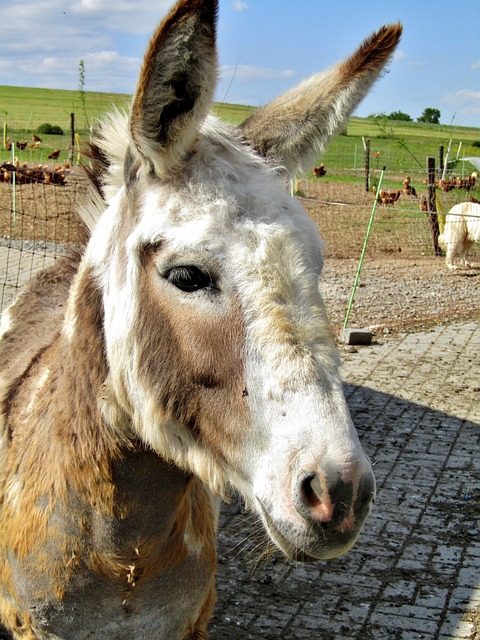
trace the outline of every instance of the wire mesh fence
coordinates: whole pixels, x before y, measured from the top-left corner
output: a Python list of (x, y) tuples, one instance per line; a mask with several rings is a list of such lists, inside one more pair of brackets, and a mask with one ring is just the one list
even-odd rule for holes
[[(367, 179), (364, 148), (346, 138), (341, 138), (333, 156), (326, 152), (322, 171), (295, 181), (294, 191), (317, 226), (325, 242), (326, 257), (359, 259), (374, 200), (378, 196), (378, 204), (367, 251), (370, 258), (400, 255), (405, 258), (435, 255), (435, 245), (431, 223), (432, 217), (427, 205), (428, 195), (426, 172), (418, 162), (412, 163), (407, 154), (395, 154), (396, 148), (382, 148), (382, 158), (377, 157), (373, 147), (370, 153)], [(76, 215), (78, 205), (87, 187), (87, 182), (79, 167), (63, 165), (64, 181), (56, 183), (40, 180), (19, 179), (32, 163), (17, 158), (15, 167), (0, 170), (0, 301), (2, 310), (13, 300), (27, 277), (82, 240), (82, 227)], [(464, 178), (471, 176), (472, 166), (461, 162), (462, 172), (456, 176), (450, 171), (446, 173), (447, 184), (440, 184), (440, 173), (436, 179), (437, 187), (434, 199), (441, 233), (445, 220), (445, 214), (457, 203), (480, 199), (480, 181), (475, 179), (467, 186)], [(387, 167), (381, 193), (375, 194), (382, 163)], [(470, 259), (480, 261), (480, 248), (478, 244), (471, 248)], [(56, 170), (52, 165), (43, 170)]]
[(52, 263), (57, 255), (65, 253), (70, 247), (78, 246), (82, 239), (83, 228), (76, 214), (76, 210), (85, 190), (86, 184), (83, 176), (78, 170), (71, 173), (67, 183), (63, 186), (34, 182), (28, 184), (0, 183), (0, 311), (12, 302), (25, 282), (37, 271)]
[[(338, 258), (354, 258), (359, 256), (362, 248), (365, 234), (375, 198), (373, 191), (367, 191), (362, 183), (345, 183), (322, 179), (314, 181), (302, 180), (297, 182), (296, 191), (310, 216), (316, 223), (325, 242), (327, 256)], [(432, 232), (431, 217), (427, 208), (427, 186), (423, 184), (423, 179), (418, 178), (415, 194), (405, 193), (400, 181), (396, 189), (387, 188), (386, 195), (389, 199), (384, 203), (379, 199), (368, 247), (369, 256), (400, 254), (404, 257), (414, 257), (435, 255), (435, 244)], [(440, 234), (443, 229), (447, 212), (457, 203), (470, 201), (471, 193), (460, 189), (443, 192), (438, 188), (435, 199)], [(471, 258), (479, 260), (479, 245), (473, 245), (470, 251)], [(397, 198), (392, 198), (400, 192)]]

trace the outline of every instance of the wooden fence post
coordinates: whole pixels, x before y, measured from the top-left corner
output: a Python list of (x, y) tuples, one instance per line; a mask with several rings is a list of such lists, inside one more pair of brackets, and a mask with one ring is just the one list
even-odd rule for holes
[(370, 175), (370, 139), (365, 140), (365, 188), (366, 192), (369, 192)]
[(442, 178), (443, 174), (444, 162), (444, 149), (443, 145), (439, 145), (439, 165), (438, 172), (439, 178)]
[(69, 158), (73, 166), (74, 161), (75, 141), (75, 118), (74, 113), (71, 113), (70, 116), (71, 141), (70, 145), (70, 149)]
[(438, 243), (439, 229), (436, 206), (435, 187), (435, 158), (427, 158), (427, 200), (429, 221), (431, 232), (432, 241), (434, 253), (437, 256), (443, 255)]

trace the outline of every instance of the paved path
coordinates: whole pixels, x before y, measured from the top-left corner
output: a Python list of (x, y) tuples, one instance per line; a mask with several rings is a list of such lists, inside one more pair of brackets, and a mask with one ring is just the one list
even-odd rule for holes
[[(212, 640), (370, 640), (417, 640), (480, 640), (480, 326), (477, 322), (439, 327), (432, 331), (384, 338), (379, 343), (352, 353), (344, 352), (343, 374), (349, 405), (366, 451), (373, 460), (379, 490), (375, 508), (355, 548), (342, 559), (311, 565), (297, 565), (263, 555), (266, 544), (257, 536), (258, 528), (236, 503), (223, 508), (219, 545), (218, 604), (211, 626)], [(33, 260), (48, 261), (47, 257), (19, 256), (11, 252), (7, 258), (0, 249), (0, 287), (6, 281), (5, 300), (15, 293), (13, 278), (18, 274), (24, 277), (39, 265)]]

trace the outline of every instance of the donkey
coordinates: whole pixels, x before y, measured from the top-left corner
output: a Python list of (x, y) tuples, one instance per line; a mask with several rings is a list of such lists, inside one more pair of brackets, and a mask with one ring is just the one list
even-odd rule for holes
[(96, 185), (82, 215), (90, 230), (85, 249), (37, 275), (2, 318), (0, 397), (1, 406), (0, 619), (17, 640), (128, 640), (198, 640), (208, 638), (207, 625), (215, 603), (216, 537), (220, 500), (235, 489), (259, 517), (272, 541), (290, 560), (309, 561), (337, 557), (353, 545), (374, 501), (375, 484), (371, 466), (359, 443), (343, 394), (336, 347), (318, 289), (323, 247), (314, 226), (298, 202), (285, 192), (285, 176), (306, 166), (343, 124), (388, 61), (401, 35), (401, 25), (385, 26), (364, 41), (354, 54), (324, 73), (317, 75), (258, 111), (235, 130), (209, 116), (217, 72), (215, 41), (217, 0), (180, 0), (160, 25), (148, 47), (129, 115), (115, 113), (101, 124), (90, 168)]

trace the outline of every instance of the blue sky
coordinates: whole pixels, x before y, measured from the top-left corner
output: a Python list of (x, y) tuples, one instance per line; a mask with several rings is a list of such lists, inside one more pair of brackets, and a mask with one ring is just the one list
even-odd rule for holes
[[(480, 127), (480, 5), (474, 0), (441, 1), (434, 5), (424, 0), (373, 1), (341, 0), (326, 2), (322, 0), (220, 0), (220, 17), (218, 34), (220, 57), (220, 75), (216, 98), (228, 102), (261, 105), (317, 71), (333, 64), (353, 51), (366, 35), (384, 23), (400, 20), (404, 26), (404, 35), (388, 73), (381, 79), (355, 112), (359, 116), (401, 110), (416, 119), (426, 107), (439, 108), (442, 123)], [(133, 91), (144, 50), (155, 25), (171, 5), (170, 0), (0, 0), (0, 85), (10, 85), (78, 89), (79, 81), (78, 65), (81, 58), (85, 64), (85, 90), (129, 93)]]

